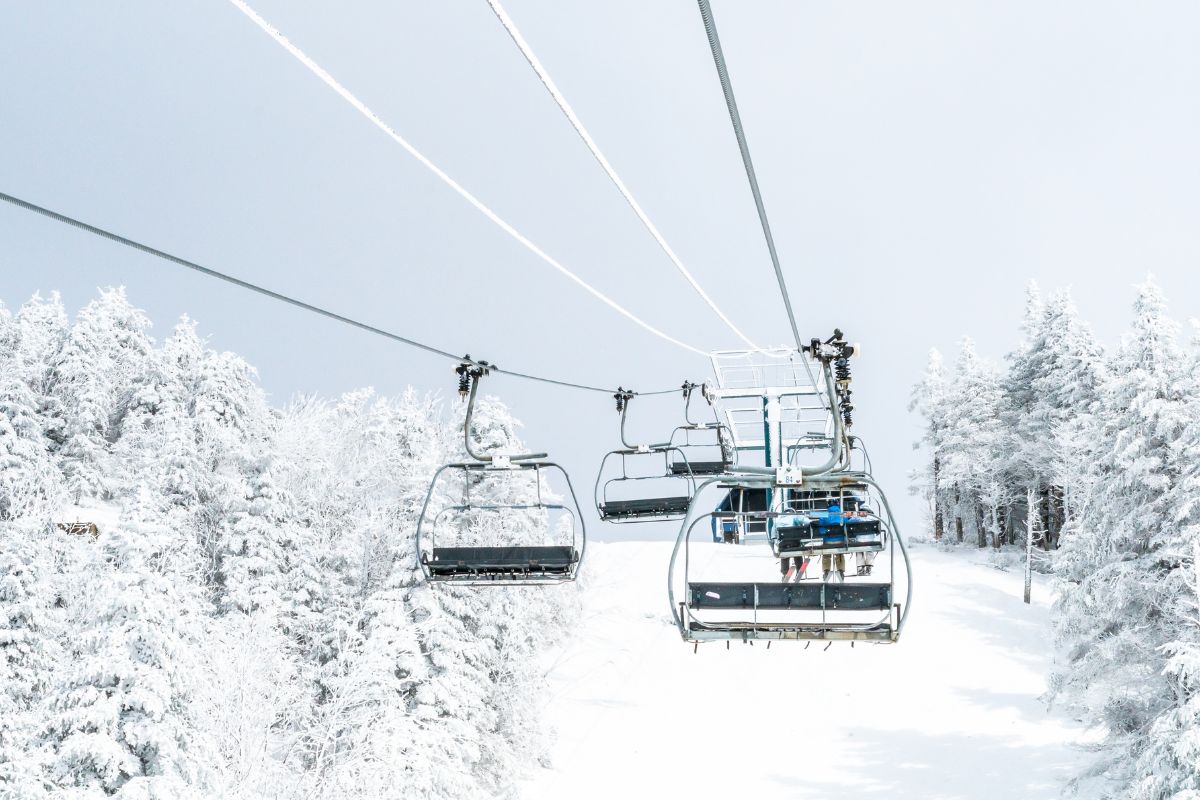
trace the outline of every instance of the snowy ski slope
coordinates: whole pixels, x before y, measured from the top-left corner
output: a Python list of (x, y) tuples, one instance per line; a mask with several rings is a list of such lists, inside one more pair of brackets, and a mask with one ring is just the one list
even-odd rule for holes
[(916, 592), (913, 612), (901, 643), (891, 646), (834, 644), (828, 651), (795, 643), (743, 645), (706, 644), (695, 655), (672, 628), (664, 594), (669, 542), (631, 542), (593, 545), (589, 550), (584, 615), (579, 632), (548, 665), (551, 697), (546, 710), (559, 733), (549, 766), (538, 770), (521, 792), (527, 798), (814, 798), (912, 800), (963, 798), (1035, 800), (1056, 798), (1081, 755), (1069, 746), (1081, 733), (1071, 722), (1047, 711), (1041, 699), (1049, 668), (1048, 588), (1035, 582), (1033, 607), (1021, 603), (1022, 576), (985, 566), (977, 552), (943, 553), (930, 546), (913, 547)]

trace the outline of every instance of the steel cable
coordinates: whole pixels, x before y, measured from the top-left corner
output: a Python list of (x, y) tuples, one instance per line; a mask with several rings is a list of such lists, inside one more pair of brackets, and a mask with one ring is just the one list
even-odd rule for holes
[(642, 208), (596, 143), (504, 8), (499, 0), (487, 0), (490, 7), (522, 54), (587, 148), (663, 251), (682, 275), (710, 308), (734, 334), (755, 350), (761, 349), (736, 327), (728, 317), (715, 303), (686, 267)]
[(615, 311), (649, 332), (673, 344), (696, 354), (707, 357), (707, 352), (676, 339), (639, 318), (576, 275), (522, 234), (425, 156), (304, 52), (242, 0), (230, 0), (230, 2), (288, 52), (372, 123), (481, 213), (543, 261)]
[(765, 238), (798, 351), (803, 346), (768, 220), (732, 87), (726, 66), (723, 52), (708, 0), (697, 0), (728, 110)]
[[(273, 299), (384, 338), (460, 363), (465, 361), (474, 365), (484, 365), (480, 361), (405, 337), (220, 271), (199, 264), (126, 237), (5, 193), (0, 192), (0, 199), (12, 205), (152, 256)], [(582, 384), (520, 372), (486, 364), (491, 371), (513, 377), (582, 390), (613, 394), (617, 389)], [(680, 391), (678, 387), (638, 393), (642, 395), (661, 395)]]

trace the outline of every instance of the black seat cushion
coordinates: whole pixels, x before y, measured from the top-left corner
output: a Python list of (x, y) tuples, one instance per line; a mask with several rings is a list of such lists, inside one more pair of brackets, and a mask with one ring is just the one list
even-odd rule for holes
[(686, 513), (690, 504), (690, 497), (678, 497), (654, 498), (610, 501), (600, 504), (599, 508), (602, 518), (613, 518), (651, 516), (662, 516)]
[(520, 546), (516, 547), (433, 547), (430, 557), (425, 557), (424, 561), (433, 574), (474, 574), (528, 572), (567, 573), (578, 560), (578, 554), (572, 546)]

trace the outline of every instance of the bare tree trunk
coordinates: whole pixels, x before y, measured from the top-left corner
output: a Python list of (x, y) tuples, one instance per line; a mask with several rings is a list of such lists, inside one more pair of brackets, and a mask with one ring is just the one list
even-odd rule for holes
[(1050, 531), (1050, 488), (1047, 487), (1040, 492), (1039, 501), (1037, 505), (1038, 514), (1040, 519), (1040, 539), (1042, 548), (1047, 551), (1051, 550)]
[(1049, 488), (1049, 514), (1051, 522), (1046, 534), (1051, 548), (1057, 549), (1061, 540), (1061, 532), (1065, 523), (1064, 498), (1062, 487), (1053, 485)]
[(975, 510), (975, 518), (977, 541), (978, 547), (983, 548), (987, 546), (987, 532), (985, 524), (984, 509), (983, 505), (976, 499), (974, 502)]
[(935, 456), (933, 460), (933, 492), (935, 540), (940, 542), (944, 535), (944, 519), (941, 501), (940, 484), (940, 462), (939, 458)]
[(1027, 492), (1026, 537), (1026, 562), (1025, 569), (1024, 602), (1027, 604), (1031, 603), (1032, 563), (1034, 532), (1033, 516), (1034, 493), (1031, 487)]
[(961, 544), (964, 540), (964, 532), (963, 521), (961, 515), (961, 502), (959, 489), (956, 484), (955, 489), (955, 519), (957, 542)]

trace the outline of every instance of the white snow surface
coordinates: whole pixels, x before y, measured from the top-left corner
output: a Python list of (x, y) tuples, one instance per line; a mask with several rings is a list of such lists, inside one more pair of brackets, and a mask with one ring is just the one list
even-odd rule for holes
[(665, 591), (670, 542), (627, 542), (589, 545), (584, 613), (577, 633), (548, 666), (549, 695), (546, 712), (559, 733), (548, 766), (537, 771), (522, 788), (524, 798), (738, 797), (939, 800), (954, 798), (1029, 800), (1057, 798), (1084, 756), (1073, 744), (1084, 736), (1076, 724), (1048, 710), (1043, 700), (1052, 650), (1048, 612), (1052, 598), (1046, 582), (1036, 575), (1032, 606), (1022, 604), (1023, 574), (995, 569), (977, 551), (944, 552), (932, 546), (912, 546), (915, 587), (913, 610), (901, 642), (891, 645), (805, 644), (792, 642), (701, 645), (697, 654), (680, 640), (669, 614)]

